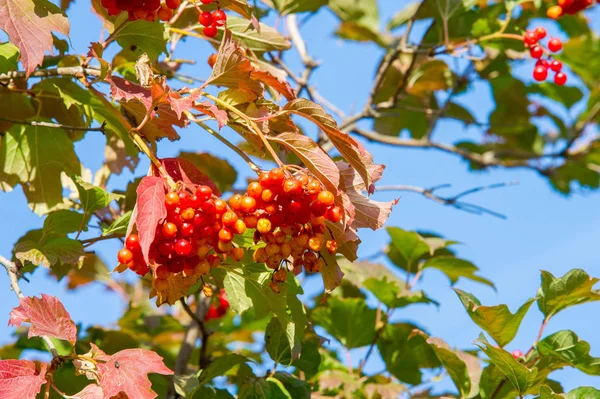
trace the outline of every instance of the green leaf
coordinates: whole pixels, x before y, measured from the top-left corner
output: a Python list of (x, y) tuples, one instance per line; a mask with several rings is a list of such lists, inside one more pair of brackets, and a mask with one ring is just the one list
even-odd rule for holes
[(289, 393), (293, 399), (307, 399), (311, 398), (311, 389), (309, 385), (306, 381), (301, 380), (288, 373), (284, 372), (276, 372), (273, 377), (281, 382)]
[(455, 385), (463, 398), (470, 397), (478, 391), (478, 382), (481, 369), (479, 359), (475, 356), (459, 351), (452, 350), (446, 343), (439, 339), (430, 337), (424, 337), (433, 350)]
[(223, 389), (218, 389), (211, 387), (205, 386), (201, 387), (194, 392), (192, 399), (235, 399), (227, 390)]
[(64, 130), (37, 126), (15, 125), (5, 134), (0, 147), (0, 180), (11, 186), (21, 183), (31, 209), (36, 213), (41, 215), (49, 212), (63, 203), (62, 190), (60, 175), (63, 171), (74, 174), (78, 174), (81, 167), (74, 150), (73, 143)]
[(238, 399), (292, 399), (292, 397), (281, 382), (273, 378), (261, 379), (263, 378), (253, 378), (240, 387)]
[(453, 86), (453, 74), (446, 63), (441, 60), (432, 60), (420, 65), (410, 76), (407, 89), (410, 94), (418, 96), (424, 96), (432, 92), (440, 90), (446, 90)]
[(43, 234), (47, 237), (53, 235), (63, 236), (73, 232), (79, 231), (80, 229), (87, 230), (87, 223), (89, 219), (89, 215), (85, 215), (81, 213), (69, 210), (60, 210), (49, 213), (44, 221), (43, 230)]
[(363, 0), (359, 1), (351, 0), (329, 0), (328, 6), (343, 22), (353, 22), (363, 26), (374, 32), (378, 32), (379, 20), (378, 6), (376, 0)]
[(400, 27), (406, 23), (415, 16), (421, 5), (421, 2), (415, 2), (405, 6), (404, 8), (394, 14), (387, 24), (389, 30), (393, 30)]
[(536, 399), (600, 399), (600, 391), (595, 388), (591, 387), (579, 387), (573, 390), (566, 394), (558, 394), (554, 393), (552, 389), (545, 385), (540, 387), (540, 396)]
[(159, 55), (166, 52), (166, 44), (169, 38), (169, 34), (168, 25), (157, 22), (151, 22), (143, 20), (137, 20), (128, 23), (113, 36), (113, 37), (121, 47), (134, 51), (138, 51), (139, 54), (146, 53), (151, 60), (156, 60)]
[(322, 346), (319, 337), (314, 332), (307, 329), (302, 340), (302, 349), (300, 357), (292, 362), (292, 366), (304, 372), (307, 379), (312, 378), (317, 372), (321, 363), (321, 356), (318, 349)]
[(491, 362), (501, 371), (516, 389), (519, 395), (522, 396), (528, 392), (535, 382), (538, 372), (538, 368), (529, 369), (524, 365), (520, 363), (508, 352), (500, 348), (497, 348), (493, 346), (488, 342), (483, 334), (481, 334), (475, 344), (480, 347), (485, 354), (489, 357)]
[(367, 42), (371, 41), (385, 48), (388, 46), (389, 39), (378, 32), (370, 29), (370, 28), (355, 22), (349, 22), (343, 21), (334, 34), (343, 39), (361, 42)]
[(277, 11), (282, 15), (304, 12), (316, 12), (320, 8), (328, 3), (328, 0), (272, 0)]
[(132, 215), (132, 211), (128, 211), (122, 215), (109, 226), (103, 229), (102, 236), (113, 235), (125, 235)]
[[(283, 51), (291, 48), (291, 43), (273, 27), (260, 23), (260, 32), (250, 27), (249, 21), (243, 18), (228, 16), (227, 21), (227, 27), (231, 32), (234, 40), (242, 44), (242, 46), (248, 50), (261, 52), (268, 51)], [(218, 35), (212, 40), (218, 44), (223, 36), (223, 32), (220, 30)]]
[[(427, 243), (418, 233), (411, 231), (406, 231), (397, 227), (388, 227), (387, 231), (391, 239), (390, 247), (398, 251), (408, 263), (414, 263), (424, 255), (432, 253), (430, 246)], [(412, 270), (416, 271), (416, 267)]]
[(580, 269), (573, 269), (560, 278), (554, 277), (550, 272), (542, 271), (542, 278), (541, 286), (538, 292), (538, 307), (547, 319), (555, 315), (568, 307), (587, 302), (600, 300), (600, 294), (592, 288), (599, 280), (595, 278), (591, 278), (586, 272)]
[(512, 341), (516, 335), (522, 321), (527, 312), (536, 299), (530, 299), (518, 309), (516, 313), (512, 314), (506, 305), (489, 306), (482, 306), (479, 300), (471, 294), (456, 288), (454, 290), (457, 294), (469, 316), (475, 323), (483, 329), (497, 342), (500, 347), (503, 347)]
[(18, 63), (19, 51), (17, 47), (10, 43), (7, 42), (0, 44), (0, 73), (6, 73), (18, 69)]
[(579, 87), (569, 86), (559, 86), (552, 83), (546, 82), (532, 85), (528, 87), (528, 92), (542, 95), (545, 98), (551, 99), (562, 104), (567, 108), (570, 108), (583, 98), (583, 93)]
[(283, 329), (282, 325), (276, 317), (273, 317), (266, 328), (265, 335), (266, 351), (275, 362), (284, 366), (288, 366), (292, 363), (291, 348), (290, 343), (287, 338), (286, 333)]
[(422, 373), (420, 369), (440, 367), (441, 363), (430, 345), (425, 342), (420, 336), (413, 336), (413, 332), (418, 329), (413, 324), (399, 323), (397, 324), (388, 324), (384, 329), (377, 342), (377, 347), (387, 367), (387, 369), (393, 376), (406, 383), (416, 385), (422, 383)]
[(99, 187), (93, 185), (84, 181), (78, 176), (71, 175), (71, 177), (77, 189), (81, 206), (86, 214), (90, 214), (96, 211), (104, 208), (109, 205), (110, 202), (124, 198), (124, 196), (119, 194), (109, 193)]
[(408, 306), (412, 304), (421, 303), (427, 304), (431, 303), (439, 305), (437, 302), (427, 297), (423, 291), (417, 291), (407, 290), (405, 284), (401, 280), (397, 278), (389, 280), (387, 276), (383, 276), (382, 278), (369, 278), (364, 281), (363, 286), (370, 291), (384, 304), (389, 308), (400, 308)]
[(236, 354), (230, 354), (228, 355), (222, 356), (212, 361), (209, 366), (200, 373), (199, 380), (199, 385), (203, 385), (212, 381), (215, 377), (223, 375), (231, 369), (236, 366), (246, 362), (249, 360), (244, 356)]
[(195, 374), (174, 375), (173, 380), (175, 391), (180, 395), (186, 398), (190, 398), (193, 397), (199, 385), (198, 377), (200, 373), (193, 373)]
[(422, 267), (424, 268), (434, 268), (443, 272), (450, 280), (453, 284), (457, 282), (459, 278), (466, 278), (489, 286), (494, 288), (494, 284), (489, 280), (475, 274), (479, 269), (472, 263), (466, 260), (449, 256), (438, 256), (426, 260)]
[[(537, 344), (537, 351), (543, 356), (552, 358), (552, 368), (560, 368), (566, 365), (574, 367), (587, 374), (592, 375), (600, 375), (600, 359), (590, 355), (590, 346), (588, 342), (579, 339), (575, 333), (569, 330), (563, 330), (546, 337)], [(561, 361), (557, 365), (556, 361)]]
[(227, 160), (218, 157), (209, 153), (180, 152), (179, 157), (189, 161), (205, 175), (216, 184), (221, 192), (225, 192), (229, 191), (237, 179), (237, 171), (231, 166)]
[(72, 265), (77, 264), (84, 253), (83, 247), (80, 241), (75, 240), (65, 237), (58, 237), (45, 241), (41, 244), (33, 241), (22, 241), (17, 244), (15, 248), (15, 255), (22, 263), (29, 262), (35, 265), (41, 265), (48, 268), (58, 263), (68, 264)]
[(341, 298), (330, 296), (325, 305), (317, 307), (312, 313), (312, 320), (322, 327), (347, 348), (351, 349), (368, 345), (373, 339), (375, 335), (377, 312), (373, 309), (369, 308), (362, 298)]

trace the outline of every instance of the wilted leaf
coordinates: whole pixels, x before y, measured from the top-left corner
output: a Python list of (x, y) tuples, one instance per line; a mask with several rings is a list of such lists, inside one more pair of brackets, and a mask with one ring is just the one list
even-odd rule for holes
[(40, 298), (34, 297), (25, 297), (21, 299), (20, 305), (12, 310), (10, 314), (9, 325), (16, 326), (20, 326), (23, 322), (27, 322), (31, 324), (28, 335), (29, 338), (36, 336), (46, 336), (69, 341), (73, 346), (77, 338), (77, 329), (69, 314), (66, 310), (61, 302), (55, 297), (44, 294)]
[(208, 176), (203, 173), (191, 162), (185, 159), (177, 158), (162, 158), (160, 161), (169, 175), (176, 181), (180, 181), (186, 184), (205, 185), (210, 187), (214, 195), (219, 196), (222, 194), (221, 193), (213, 181)]

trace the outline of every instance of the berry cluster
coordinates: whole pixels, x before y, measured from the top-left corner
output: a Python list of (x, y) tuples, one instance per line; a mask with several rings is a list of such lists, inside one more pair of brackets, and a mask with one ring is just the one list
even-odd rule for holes
[[(219, 8), (211, 13), (207, 11), (200, 13), (198, 17), (198, 21), (203, 27), (203, 34), (208, 37), (215, 37), (218, 31), (218, 27), (225, 25), (227, 17), (224, 11)], [(201, 0), (205, 4), (209, 4), (213, 0)]]
[(567, 75), (562, 70), (562, 63), (557, 60), (553, 60), (549, 55), (546, 60), (542, 57), (550, 52), (559, 52), (562, 48), (562, 42), (557, 38), (551, 38), (547, 44), (547, 50), (539, 41), (547, 36), (546, 30), (542, 27), (537, 27), (534, 31), (529, 30), (524, 33), (524, 43), (529, 48), (530, 54), (533, 58), (537, 59), (533, 72), (533, 78), (537, 81), (545, 81), (548, 76), (548, 68), (555, 72), (554, 81), (557, 85), (564, 85), (567, 80)]
[[(557, 19), (566, 14), (573, 15), (585, 9), (593, 4), (593, 0), (558, 0), (558, 4), (549, 8), (547, 11), (547, 16), (553, 19)], [(600, 3), (600, 0), (597, 1)]]
[(173, 11), (179, 7), (181, 0), (163, 0), (163, 4), (161, 4), (161, 0), (101, 0), (101, 4), (107, 11), (110, 16), (118, 15), (121, 11), (127, 11), (130, 21), (140, 20), (155, 21), (157, 17), (163, 21), (169, 21), (173, 15)]
[[(234, 236), (245, 233), (247, 228), (254, 229), (254, 242), (261, 245), (253, 254), (254, 261), (265, 264), (274, 270), (271, 287), (274, 291), (279, 292), (279, 284), (286, 280), (288, 268), (286, 263), (291, 257), (295, 272), (318, 272), (324, 264), (318, 253), (324, 248), (331, 254), (338, 252), (336, 240), (325, 240), (326, 220), (336, 223), (342, 221), (342, 209), (336, 205), (334, 193), (322, 189), (320, 182), (300, 171), (293, 175), (287, 170), (278, 168), (260, 174), (259, 180), (248, 184), (246, 195), (236, 194), (228, 202), (214, 196), (210, 187), (204, 185), (196, 186), (193, 193), (187, 189), (168, 192), (165, 197), (167, 216), (157, 227), (155, 237), (149, 251), (149, 258), (154, 267), (154, 287), (158, 292), (169, 288), (168, 280), (172, 275), (182, 273), (183, 277), (204, 275), (227, 258), (237, 262), (244, 257), (246, 251), (233, 243)], [(146, 275), (150, 270), (143, 258), (138, 234), (130, 234), (126, 240), (125, 247), (118, 253), (118, 261), (140, 275)]]
[(276, 168), (268, 172), (261, 173), (258, 180), (249, 184), (245, 195), (236, 194), (229, 201), (230, 206), (238, 216), (242, 216), (247, 227), (256, 229), (254, 233), (254, 242), (261, 245), (253, 254), (254, 262), (265, 263), (271, 269), (275, 270), (272, 278), (271, 287), (275, 292), (279, 292), (279, 284), (286, 280), (288, 267), (286, 263), (290, 257), (296, 275), (304, 269), (308, 273), (320, 271), (324, 263), (318, 252), (324, 249), (331, 253), (337, 252), (337, 244), (335, 240), (326, 240), (324, 233), (326, 229), (325, 221), (340, 222), (342, 218), (342, 209), (335, 204), (335, 195), (329, 191), (323, 190), (319, 181), (307, 175), (302, 171), (292, 176), (287, 170)]
[(205, 321), (222, 318), (226, 313), (230, 306), (229, 302), (226, 298), (225, 290), (221, 289), (219, 294), (218, 301), (218, 305), (213, 303), (210, 305), (204, 318)]

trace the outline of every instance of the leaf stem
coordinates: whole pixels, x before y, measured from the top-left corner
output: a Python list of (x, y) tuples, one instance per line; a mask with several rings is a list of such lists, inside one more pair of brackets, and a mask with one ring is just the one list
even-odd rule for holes
[(253, 120), (241, 111), (216, 97), (204, 92), (201, 95), (211, 100), (242, 118), (250, 126), (254, 133), (258, 135), (265, 147), (279, 167), (284, 168), (283, 162), (281, 161), (263, 133)]

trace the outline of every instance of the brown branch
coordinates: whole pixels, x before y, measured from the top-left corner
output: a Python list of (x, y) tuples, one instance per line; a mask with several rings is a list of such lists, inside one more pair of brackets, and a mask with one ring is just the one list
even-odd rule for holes
[[(19, 272), (16, 264), (8, 259), (0, 255), (0, 264), (2, 264), (7, 272), (10, 282), (11, 290), (14, 291), (19, 300), (22, 300), (24, 297), (20, 288), (18, 281)], [(59, 355), (56, 348), (49, 337), (45, 336), (41, 336), (42, 340), (44, 341), (52, 355), (53, 361), (59, 358)]]
[(506, 216), (478, 205), (459, 201), (459, 199), (464, 197), (481, 191), (505, 187), (516, 185), (516, 182), (508, 182), (506, 183), (499, 183), (485, 186), (481, 186), (470, 189), (453, 196), (447, 197), (443, 197), (435, 194), (434, 192), (440, 189), (449, 187), (449, 184), (440, 185), (429, 188), (424, 188), (404, 185), (380, 186), (375, 189), (378, 191), (404, 191), (418, 193), (433, 201), (443, 205), (450, 206), (463, 211), (477, 215), (488, 214), (502, 219), (506, 219)]
[(68, 130), (73, 131), (97, 131), (102, 132), (104, 135), (105, 133), (106, 120), (100, 127), (82, 127), (66, 125), (58, 123), (47, 122), (41, 121), (35, 121), (19, 120), (8, 118), (0, 117), (0, 121), (23, 125), (36, 126), (52, 128)]
[(210, 362), (210, 359), (207, 353), (208, 346), (208, 342), (211, 332), (207, 329), (203, 319), (208, 309), (208, 303), (209, 299), (204, 297), (202, 298), (208, 299), (202, 305), (198, 304), (196, 313), (193, 312), (185, 300), (185, 298), (181, 298), (180, 301), (184, 310), (197, 325), (201, 333), (202, 337), (202, 341), (200, 351), (200, 360), (199, 364), (201, 369), (206, 368)]
[(17, 78), (22, 79), (22, 78), (41, 77), (64, 76), (74, 76), (78, 77), (91, 76), (98, 77), (102, 75), (100, 69), (89, 67), (77, 66), (79, 67), (63, 67), (37, 70), (33, 72), (28, 76), (26, 71), (11, 71), (0, 75), (0, 82)]

